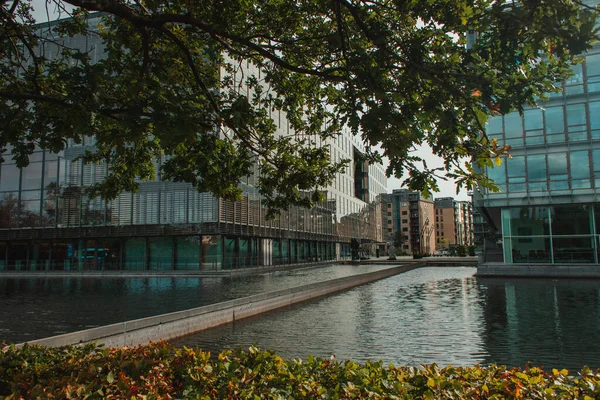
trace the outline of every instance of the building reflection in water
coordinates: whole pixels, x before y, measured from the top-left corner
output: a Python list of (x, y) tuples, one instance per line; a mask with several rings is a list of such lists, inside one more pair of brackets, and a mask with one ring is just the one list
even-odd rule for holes
[(517, 279), (479, 278), (478, 281), (486, 298), (483, 309), (485, 325), (482, 333), (487, 352), (484, 363), (494, 363), (512, 366), (525, 366), (529, 361), (532, 365), (543, 366), (547, 369), (556, 367), (578, 369), (585, 365), (595, 368), (600, 367), (600, 344), (597, 340), (600, 333), (600, 281), (590, 280)]

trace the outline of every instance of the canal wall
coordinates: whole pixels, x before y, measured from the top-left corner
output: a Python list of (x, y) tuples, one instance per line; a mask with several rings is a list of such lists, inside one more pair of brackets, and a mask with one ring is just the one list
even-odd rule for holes
[(406, 266), (397, 266), (367, 273), (319, 282), (296, 287), (278, 290), (228, 301), (181, 311), (113, 324), (81, 331), (35, 340), (27, 343), (53, 347), (93, 342), (111, 347), (132, 346), (160, 340), (167, 340), (225, 324), (312, 299), (321, 297), (385, 278), (423, 266), (425, 263), (416, 263)]

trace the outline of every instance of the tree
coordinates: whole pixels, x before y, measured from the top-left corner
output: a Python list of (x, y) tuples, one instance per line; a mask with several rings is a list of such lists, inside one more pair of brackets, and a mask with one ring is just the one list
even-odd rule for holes
[[(407, 187), (424, 191), (437, 190), (436, 179), (447, 177), (470, 190), (476, 182), (494, 188), (493, 183), (473, 167), (467, 158), (480, 167), (500, 162), (509, 149), (486, 137), (483, 126), (490, 115), (504, 114), (535, 102), (554, 88), (553, 83), (570, 75), (570, 66), (595, 38), (596, 11), (573, 0), (544, 0), (512, 2), (503, 0), (369, 1), (364, 0), (296, 1), (268, 0), (193, 1), (121, 0), (46, 0), (46, 5), (73, 17), (44, 32), (31, 17), (31, 3), (23, 0), (3, 0), (0, 10), (0, 99), (0, 150), (11, 146), (14, 159), (23, 168), (35, 145), (58, 153), (70, 139), (80, 143), (85, 136), (95, 135), (97, 150), (84, 155), (85, 162), (111, 162), (108, 178), (88, 189), (89, 195), (112, 199), (125, 190), (136, 191), (138, 180), (154, 177), (153, 159), (163, 157), (162, 178), (193, 183), (196, 188), (226, 198), (241, 198), (240, 181), (261, 163), (257, 185), (271, 211), (294, 204), (308, 206), (323, 198), (322, 189), (349, 161), (332, 162), (325, 140), (337, 137), (344, 125), (374, 149), (366, 155), (371, 162), (389, 158), (388, 176), (406, 177)], [(93, 64), (89, 55), (55, 39), (76, 34), (100, 35), (106, 46), (106, 57)], [(430, 168), (411, 152), (418, 144), (426, 144), (445, 161), (444, 169)], [(277, 135), (272, 111), (285, 111), (294, 135)], [(92, 34), (85, 20), (91, 10), (105, 13), (101, 28)], [(37, 50), (54, 43), (61, 50), (51, 56)], [(467, 46), (470, 33), (478, 39)]]

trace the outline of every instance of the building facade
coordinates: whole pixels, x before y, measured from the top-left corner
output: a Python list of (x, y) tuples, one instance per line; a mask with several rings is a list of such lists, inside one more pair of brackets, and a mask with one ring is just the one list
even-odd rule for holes
[[(57, 154), (38, 149), (31, 155), (29, 167), (19, 169), (13, 161), (10, 147), (3, 155), (5, 161), (0, 164), (0, 270), (213, 270), (336, 259), (350, 255), (350, 241), (354, 238), (373, 243), (382, 240), (379, 194), (385, 192), (386, 178), (382, 165), (370, 165), (366, 162), (364, 144), (345, 129), (338, 138), (322, 141), (319, 145), (329, 147), (333, 162), (350, 158), (352, 167), (337, 175), (333, 183), (325, 189), (327, 199), (312, 209), (292, 207), (274, 220), (265, 219), (266, 212), (251, 175), (241, 185), (244, 191), (243, 200), (234, 202), (216, 198), (208, 193), (200, 193), (188, 184), (160, 180), (161, 159), (155, 160), (156, 180), (139, 183), (139, 192), (121, 194), (109, 203), (100, 198), (90, 199), (85, 195), (85, 187), (104, 179), (108, 171), (107, 164), (84, 164), (78, 159), (85, 151), (94, 149), (94, 137), (88, 137), (81, 143), (69, 142), (65, 150)], [(62, 38), (55, 35), (54, 39), (37, 50), (48, 58), (56, 57), (62, 46), (86, 50), (93, 61), (103, 58), (104, 47), (97, 35)], [(273, 116), (282, 135), (292, 134), (284, 114)], [(91, 15), (88, 26), (95, 27), (101, 19), (98, 15)], [(39, 28), (46, 34), (52, 33), (53, 24), (45, 24)], [(261, 173), (256, 165), (255, 177)]]
[(496, 183), (500, 191), (496, 193), (481, 188), (473, 193), (473, 200), (480, 214), (488, 223), (490, 231), (484, 243), (484, 260), (490, 262), (503, 262), (509, 264), (537, 263), (566, 264), (572, 263), (595, 264), (599, 262), (600, 218), (600, 47), (596, 46), (585, 55), (583, 63), (573, 67), (574, 75), (571, 79), (557, 84), (558, 92), (550, 94), (550, 99), (536, 107), (527, 108), (522, 115), (515, 113), (491, 118), (486, 125), (489, 138), (511, 146), (511, 157), (498, 167), (488, 168), (487, 173)]
[(458, 201), (451, 197), (436, 198), (434, 202), (435, 212), (435, 236), (436, 250), (447, 249), (450, 247), (461, 245), (469, 246), (473, 244), (473, 215), (471, 202), (463, 201)]
[(400, 249), (396, 248), (396, 252), (411, 254), (431, 254), (435, 249), (434, 214), (434, 201), (423, 198), (419, 192), (413, 191), (406, 189), (398, 189), (389, 194), (382, 195), (382, 224), (384, 228), (385, 240), (390, 244), (394, 242), (394, 238), (397, 233), (401, 233), (402, 237), (402, 244)]

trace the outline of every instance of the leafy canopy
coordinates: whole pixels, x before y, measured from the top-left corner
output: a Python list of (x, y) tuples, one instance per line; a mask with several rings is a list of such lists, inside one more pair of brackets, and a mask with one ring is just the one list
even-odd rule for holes
[[(125, 190), (136, 190), (138, 181), (155, 177), (152, 160), (162, 156), (162, 178), (190, 182), (200, 190), (233, 199), (241, 197), (240, 181), (254, 173), (267, 205), (273, 210), (295, 204), (310, 206), (323, 197), (321, 191), (347, 163), (347, 159), (333, 164), (326, 141), (336, 138), (344, 126), (363, 139), (372, 160), (389, 159), (388, 176), (405, 177), (410, 189), (437, 190), (436, 179), (445, 174), (470, 190), (477, 182), (492, 188), (494, 184), (464, 161), (466, 156), (481, 167), (498, 162), (509, 149), (485, 138), (484, 125), (490, 115), (504, 114), (535, 102), (554, 89), (553, 83), (570, 75), (570, 67), (595, 39), (596, 11), (573, 0), (524, 0), (519, 2), (484, 0), (227, 0), (47, 0), (46, 6), (72, 16), (54, 27), (50, 35), (34, 23), (31, 3), (25, 0), (4, 0), (0, 12), (0, 127), (0, 150), (12, 146), (13, 158), (23, 167), (36, 146), (59, 153), (70, 139), (79, 142), (94, 134), (97, 150), (84, 154), (85, 162), (110, 162), (109, 177), (88, 190), (109, 200)], [(93, 64), (88, 53), (61, 43), (58, 54), (49, 55), (37, 50), (60, 38), (77, 34), (101, 35), (106, 47), (106, 56)], [(410, 151), (424, 143), (446, 162), (443, 169), (430, 168)], [(277, 134), (277, 109), (286, 113), (294, 135)], [(92, 10), (105, 13), (101, 27), (90, 27), (85, 19)], [(468, 45), (468, 35), (474, 32), (479, 37)]]

